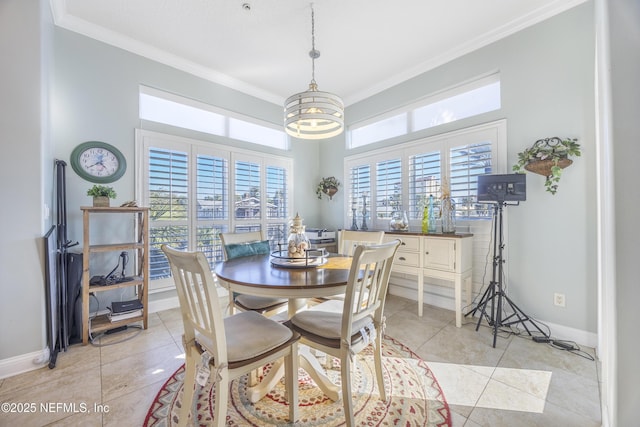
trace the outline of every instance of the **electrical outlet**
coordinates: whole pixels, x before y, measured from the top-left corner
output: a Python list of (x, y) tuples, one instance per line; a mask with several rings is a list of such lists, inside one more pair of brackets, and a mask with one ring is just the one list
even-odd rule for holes
[(561, 307), (565, 307), (565, 294), (558, 293), (554, 293), (554, 305), (557, 306)]

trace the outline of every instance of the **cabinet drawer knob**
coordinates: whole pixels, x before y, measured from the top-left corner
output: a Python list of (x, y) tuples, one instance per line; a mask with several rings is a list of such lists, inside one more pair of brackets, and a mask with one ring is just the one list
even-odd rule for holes
[(402, 242), (401, 241), (401, 245), (406, 245), (406, 243)]
[(424, 253), (427, 255), (430, 253), (428, 251)]
[(399, 257), (399, 260), (404, 261), (406, 261), (406, 258), (404, 257)]

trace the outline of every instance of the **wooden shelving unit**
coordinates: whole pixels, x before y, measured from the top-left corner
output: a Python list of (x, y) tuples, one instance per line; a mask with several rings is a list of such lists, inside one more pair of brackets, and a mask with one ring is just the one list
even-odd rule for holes
[[(83, 263), (82, 286), (82, 338), (83, 344), (87, 344), (89, 340), (89, 333), (95, 333), (142, 321), (145, 330), (148, 326), (148, 272), (149, 244), (148, 240), (149, 230), (148, 218), (149, 208), (139, 207), (81, 207), (83, 214)], [(100, 315), (89, 320), (89, 304), (90, 294), (119, 289), (136, 286), (137, 297), (143, 303), (143, 314), (140, 316), (116, 322), (111, 322), (107, 315)], [(91, 286), (90, 262), (92, 254), (108, 252), (120, 252), (123, 251), (132, 251), (135, 255), (137, 273), (131, 280), (104, 286)], [(134, 231), (130, 242), (110, 244), (91, 244), (91, 217), (98, 214), (110, 214), (114, 220), (122, 221), (126, 218), (133, 218), (134, 224)]]

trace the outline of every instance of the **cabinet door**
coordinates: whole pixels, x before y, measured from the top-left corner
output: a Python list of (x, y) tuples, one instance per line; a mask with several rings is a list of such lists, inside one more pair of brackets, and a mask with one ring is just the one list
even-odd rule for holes
[(456, 267), (455, 263), (456, 257), (456, 239), (452, 238), (446, 238), (426, 237), (425, 243), (424, 268), (428, 268), (433, 269), (454, 272)]

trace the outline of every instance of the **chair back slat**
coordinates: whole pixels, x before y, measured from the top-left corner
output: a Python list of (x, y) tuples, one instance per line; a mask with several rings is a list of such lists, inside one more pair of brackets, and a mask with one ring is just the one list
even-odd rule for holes
[(386, 244), (370, 245), (358, 245), (354, 253), (346, 290), (342, 324), (341, 336), (345, 337), (350, 336), (356, 331), (351, 331), (353, 323), (370, 315), (378, 325), (382, 320), (382, 313), (386, 296), (389, 278), (394, 258), (401, 241), (397, 239)]
[(185, 340), (188, 342), (195, 339), (197, 335), (211, 343), (214, 352), (213, 356), (216, 361), (223, 363), (227, 361), (226, 348), (226, 340), (222, 312), (218, 300), (215, 282), (206, 257), (202, 252), (182, 252), (162, 244), (162, 249), (169, 261), (176, 286), (182, 314), (185, 332)]

